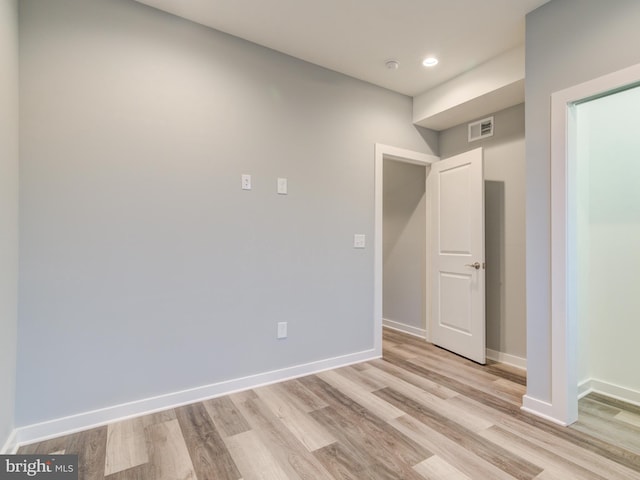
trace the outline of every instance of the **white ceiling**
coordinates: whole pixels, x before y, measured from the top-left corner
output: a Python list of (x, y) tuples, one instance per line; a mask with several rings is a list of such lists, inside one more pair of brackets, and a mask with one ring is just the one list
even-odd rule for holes
[[(136, 0), (142, 3), (307, 61), (410, 96), (415, 96), (465, 72), (503, 52), (524, 43), (525, 15), (549, 0)], [(440, 64), (432, 68), (422, 67), (421, 60), (432, 55), (440, 58)], [(385, 68), (385, 60), (396, 59), (401, 67), (396, 71)]]

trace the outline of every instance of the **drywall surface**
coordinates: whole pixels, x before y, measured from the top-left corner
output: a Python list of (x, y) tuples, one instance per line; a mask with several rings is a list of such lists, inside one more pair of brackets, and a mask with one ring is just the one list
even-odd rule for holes
[(577, 173), (587, 177), (580, 183), (587, 191), (578, 193), (579, 198), (587, 197), (588, 216), (581, 217), (582, 224), (577, 227), (587, 238), (578, 236), (578, 248), (585, 243), (587, 251), (578, 267), (579, 284), (583, 287), (578, 293), (580, 315), (577, 322), (580, 336), (580, 380), (596, 379), (600, 382), (640, 393), (640, 377), (636, 368), (640, 363), (640, 352), (637, 347), (637, 340), (640, 336), (640, 297), (637, 293), (637, 272), (640, 268), (640, 198), (640, 138), (637, 134), (637, 116), (640, 109), (640, 88), (631, 89), (575, 106), (578, 137), (581, 141), (577, 161)]
[(484, 156), (485, 198), (485, 236), (487, 348), (521, 358), (526, 358), (525, 276), (525, 171), (524, 104), (516, 106), (494, 113), (494, 136), (468, 143), (468, 131), (466, 123), (441, 132), (439, 141), (441, 157), (445, 158), (482, 146)]
[(383, 319), (420, 330), (426, 330), (426, 223), (425, 166), (415, 165), (392, 160), (384, 160), (383, 171)]
[(413, 102), (413, 119), (415, 124), (441, 131), (453, 127), (489, 110), (501, 110), (522, 103), (524, 99), (524, 66), (525, 50), (523, 44), (498, 56), (422, 94), (415, 96)]
[(0, 90), (0, 168), (0, 385), (0, 450), (13, 431), (16, 369), (16, 352), (18, 265), (18, 122), (19, 115), (18, 104), (18, 11), (17, 0), (0, 1)]
[[(411, 125), (411, 99), (318, 67), (130, 1), (26, 0), (20, 1), (21, 80), (21, 263), (17, 422), (20, 426), (245, 376), (373, 349), (374, 142), (431, 153), (425, 138), (436, 148), (437, 135)], [(353, 234), (367, 234), (367, 249), (353, 249)], [(277, 322), (288, 321), (288, 339), (276, 340)], [(276, 194), (277, 177), (288, 178), (288, 195)], [(252, 190), (241, 190), (241, 174), (252, 174)]]
[(621, 69), (640, 62), (640, 50), (629, 46), (637, 44), (640, 39), (637, 26), (640, 21), (640, 3), (635, 0), (617, 0), (605, 3), (598, 0), (553, 0), (527, 15), (526, 26), (526, 193), (526, 239), (527, 251), (526, 274), (527, 296), (527, 348), (528, 368), (527, 395), (543, 402), (551, 402), (551, 392), (550, 239), (550, 97), (552, 93)]

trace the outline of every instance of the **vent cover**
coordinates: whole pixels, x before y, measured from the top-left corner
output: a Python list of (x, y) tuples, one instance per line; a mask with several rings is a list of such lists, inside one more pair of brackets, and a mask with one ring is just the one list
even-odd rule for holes
[(488, 137), (493, 136), (494, 130), (494, 118), (493, 116), (468, 124), (468, 141), (470, 142), (484, 138)]

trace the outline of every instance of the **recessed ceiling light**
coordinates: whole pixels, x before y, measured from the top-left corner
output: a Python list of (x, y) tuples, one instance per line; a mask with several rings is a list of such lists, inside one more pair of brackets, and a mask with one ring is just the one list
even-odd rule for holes
[(439, 62), (437, 58), (433, 57), (427, 57), (429, 58), (425, 58), (422, 63), (425, 67), (432, 67), (438, 64)]
[(399, 62), (395, 60), (389, 60), (385, 62), (385, 66), (390, 70), (397, 70), (399, 67)]

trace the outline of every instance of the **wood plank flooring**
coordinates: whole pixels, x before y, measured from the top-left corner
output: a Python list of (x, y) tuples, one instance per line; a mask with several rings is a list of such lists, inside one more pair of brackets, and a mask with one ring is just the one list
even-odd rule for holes
[(78, 453), (81, 480), (332, 479), (443, 479), (500, 480), (640, 479), (640, 409), (593, 394), (580, 401), (580, 420), (571, 428), (559, 427), (520, 410), (526, 380), (519, 370), (496, 364), (480, 366), (408, 335), (384, 330), (384, 358), (173, 409), (21, 447), (19, 453)]

